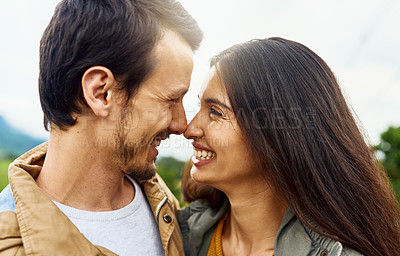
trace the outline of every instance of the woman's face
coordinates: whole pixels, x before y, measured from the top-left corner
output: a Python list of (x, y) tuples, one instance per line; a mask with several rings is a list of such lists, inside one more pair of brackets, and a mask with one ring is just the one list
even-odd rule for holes
[(210, 70), (204, 82), (199, 94), (200, 104), (201, 108), (189, 125), (184, 135), (186, 138), (194, 140), (193, 145), (194, 152), (192, 157), (193, 167), (191, 170), (191, 175), (194, 180), (198, 182), (205, 183), (224, 191), (227, 186), (231, 187), (252, 179), (260, 179), (260, 172), (256, 172), (254, 167), (254, 159), (250, 154), (244, 138), (241, 129), (238, 125), (225, 89), (213, 66)]

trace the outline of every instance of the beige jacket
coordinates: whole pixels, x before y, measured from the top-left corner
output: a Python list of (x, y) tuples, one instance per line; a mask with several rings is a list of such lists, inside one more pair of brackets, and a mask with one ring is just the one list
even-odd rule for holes
[[(35, 180), (41, 169), (47, 150), (47, 143), (44, 143), (21, 156), (12, 163), (9, 168), (9, 175), (10, 185), (16, 208), (16, 213), (11, 210), (0, 212), (0, 255), (86, 255), (115, 255), (114, 253), (100, 246), (91, 244), (72, 223), (42, 191), (36, 184)], [(159, 227), (162, 242), (166, 255), (184, 255), (182, 238), (178, 223), (175, 216), (179, 207), (179, 203), (158, 175), (149, 180), (141, 183), (149, 202)]]

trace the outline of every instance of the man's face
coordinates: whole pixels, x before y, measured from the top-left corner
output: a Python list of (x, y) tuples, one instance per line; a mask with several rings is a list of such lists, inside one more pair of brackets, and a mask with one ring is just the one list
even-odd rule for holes
[(136, 179), (149, 179), (155, 174), (156, 170), (154, 163), (158, 154), (156, 147), (160, 144), (160, 141), (167, 138), (169, 134), (181, 134), (186, 130), (187, 122), (182, 102), (183, 97), (188, 90), (190, 82), (193, 65), (193, 53), (191, 47), (178, 35), (173, 32), (167, 30), (163, 38), (155, 45), (154, 54), (156, 65), (155, 69), (148, 78), (144, 81), (135, 95), (126, 106), (121, 106), (120, 114), (118, 120), (114, 133), (115, 147), (113, 159), (125, 173)]

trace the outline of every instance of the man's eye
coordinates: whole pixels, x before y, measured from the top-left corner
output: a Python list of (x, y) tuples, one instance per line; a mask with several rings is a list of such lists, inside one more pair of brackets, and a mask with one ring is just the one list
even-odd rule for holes
[(209, 114), (211, 115), (215, 115), (220, 117), (221, 116), (223, 115), (212, 107), (210, 108), (209, 109)]
[(173, 98), (175, 99), (170, 99), (170, 101), (174, 103), (178, 103), (180, 99), (178, 98)]

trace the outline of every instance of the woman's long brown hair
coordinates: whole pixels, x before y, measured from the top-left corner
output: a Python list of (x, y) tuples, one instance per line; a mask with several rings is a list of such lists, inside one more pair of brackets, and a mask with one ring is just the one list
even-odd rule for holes
[[(270, 38), (262, 40), (254, 40), (229, 48), (213, 58), (210, 65), (217, 67), (217, 73), (222, 79), (238, 123), (260, 168), (278, 196), (284, 198), (300, 221), (318, 233), (336, 240), (367, 255), (400, 255), (400, 213), (398, 204), (387, 176), (383, 169), (379, 167), (373, 153), (367, 145), (347, 104), (334, 75), (325, 62), (310, 49), (301, 44), (280, 38)], [(188, 197), (189, 202), (203, 195), (198, 192), (195, 197)], [(193, 186), (187, 186), (187, 190), (194, 190)]]

